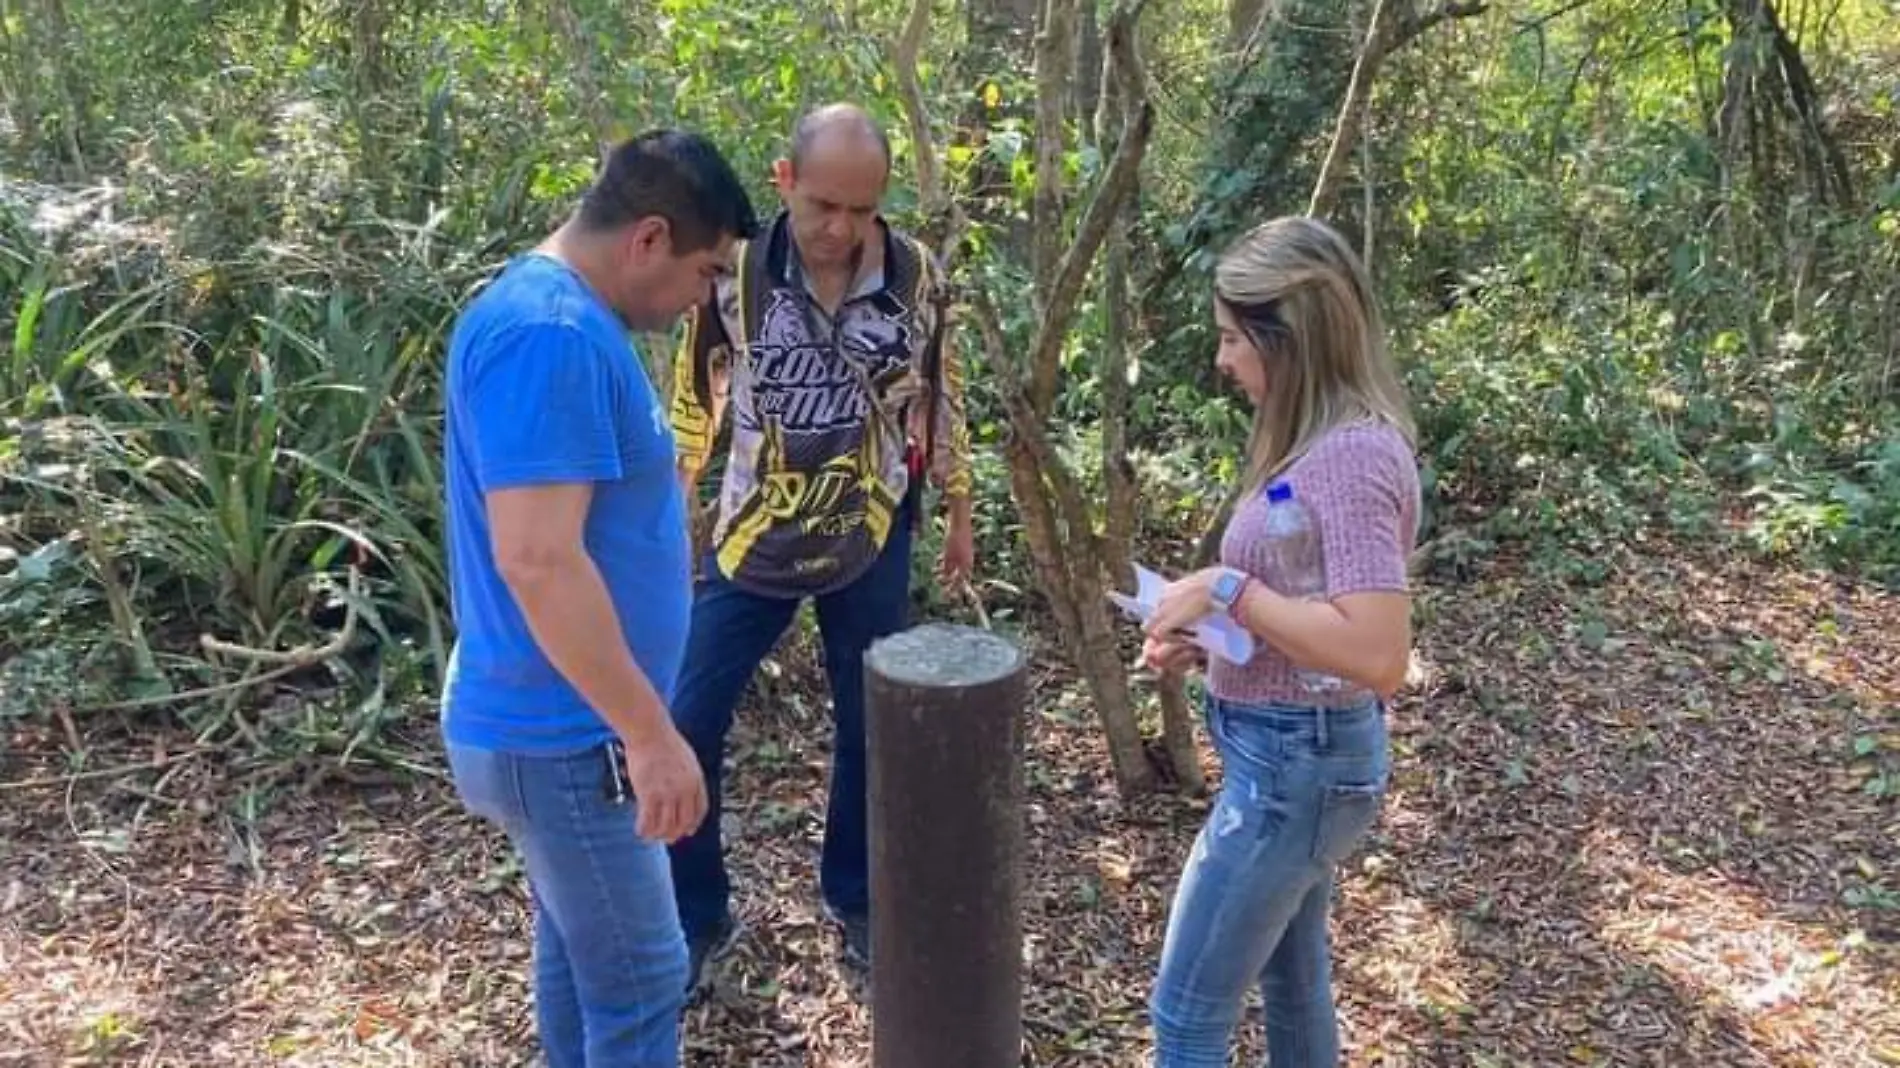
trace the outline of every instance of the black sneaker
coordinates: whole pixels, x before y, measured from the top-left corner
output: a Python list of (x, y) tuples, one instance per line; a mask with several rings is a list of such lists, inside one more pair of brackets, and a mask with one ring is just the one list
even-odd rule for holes
[(688, 937), (689, 963), (689, 975), (687, 989), (689, 995), (698, 991), (702, 985), (706, 965), (729, 952), (737, 942), (744, 929), (742, 924), (729, 912), (711, 929), (699, 935)]

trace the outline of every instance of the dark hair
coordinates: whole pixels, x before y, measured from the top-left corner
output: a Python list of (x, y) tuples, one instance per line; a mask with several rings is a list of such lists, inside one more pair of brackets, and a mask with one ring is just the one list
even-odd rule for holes
[(758, 231), (757, 215), (743, 186), (730, 164), (709, 140), (699, 135), (670, 128), (642, 133), (612, 148), (595, 180), (581, 200), (577, 216), (581, 229), (597, 232), (624, 226), (651, 215), (664, 218), (670, 226), (675, 254), (681, 255), (713, 247), (723, 234), (745, 239)]
[(789, 149), (789, 159), (795, 171), (801, 165), (820, 135), (833, 128), (850, 128), (853, 133), (867, 138), (880, 147), (887, 169), (894, 163), (890, 140), (882, 127), (863, 110), (853, 105), (835, 104), (819, 108), (802, 115), (795, 123)]
[(1280, 314), (1277, 299), (1251, 304), (1240, 304), (1222, 297), (1216, 296), (1232, 315), (1248, 338), (1264, 357), (1280, 351), (1291, 339), (1291, 333)]

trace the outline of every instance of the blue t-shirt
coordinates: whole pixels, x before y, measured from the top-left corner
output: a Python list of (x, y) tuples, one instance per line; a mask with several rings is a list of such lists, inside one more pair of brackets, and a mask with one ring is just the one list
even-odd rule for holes
[(584, 530), (584, 545), (604, 579), (632, 656), (661, 696), (670, 702), (690, 622), (690, 545), (669, 422), (622, 322), (568, 266), (546, 255), (530, 254), (515, 259), (461, 314), (450, 341), (446, 382), (446, 500), (452, 606), (458, 635), (447, 674), (442, 713), (444, 736), (450, 744), (519, 753), (573, 752), (607, 740), (612, 731), (542, 653), (495, 562), (484, 496), (497, 489), (550, 483), (593, 482), (594, 494)]

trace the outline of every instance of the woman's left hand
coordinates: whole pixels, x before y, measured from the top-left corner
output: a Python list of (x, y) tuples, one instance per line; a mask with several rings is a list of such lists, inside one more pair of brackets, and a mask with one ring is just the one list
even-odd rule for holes
[(1193, 573), (1167, 585), (1160, 596), (1156, 611), (1149, 619), (1146, 630), (1148, 634), (1162, 638), (1189, 628), (1217, 610), (1210, 592), (1220, 569), (1210, 567)]
[(1164, 675), (1179, 675), (1191, 670), (1205, 667), (1206, 654), (1200, 647), (1190, 642), (1152, 636), (1145, 638), (1142, 663), (1150, 669)]

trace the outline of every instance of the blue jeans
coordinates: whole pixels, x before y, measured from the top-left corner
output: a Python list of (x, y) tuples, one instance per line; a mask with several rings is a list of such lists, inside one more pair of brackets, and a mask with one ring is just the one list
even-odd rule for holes
[(1378, 816), (1390, 771), (1384, 710), (1378, 703), (1332, 710), (1287, 706), (1245, 706), (1209, 697), (1206, 722), (1225, 769), (1220, 795), (1196, 841), (1174, 898), (1158, 978), (1149, 1002), (1156, 1034), (1154, 1068), (1226, 1068), (1230, 1042), (1249, 985), (1258, 984), (1263, 996), (1271, 1068), (1331, 1068), (1339, 1062), (1339, 1040), (1331, 984), (1328, 920), (1334, 868), (1354, 850)]
[[(710, 933), (730, 911), (731, 888), (721, 840), (722, 785), (725, 742), (744, 689), (794, 617), (802, 599), (766, 596), (744, 590), (724, 578), (709, 558), (696, 593), (689, 642), (673, 703), (674, 722), (697, 754), (709, 795), (709, 814), (693, 834), (673, 844), (670, 851), (680, 919), (689, 937)], [(863, 654), (873, 641), (905, 628), (908, 612), (912, 506), (899, 507), (881, 555), (852, 584), (814, 599), (834, 711), (834, 743), (819, 882), (826, 905), (838, 917), (864, 920), (869, 912), (868, 791), (865, 750)]]
[(551, 1068), (677, 1068), (681, 1063), (680, 1015), (685, 1001), (688, 957), (672, 898), (664, 846), (637, 837), (634, 800), (612, 801), (606, 793), (609, 749), (604, 745), (570, 755), (527, 756), (456, 746), (448, 748), (451, 771), (462, 801), (471, 812), (504, 828), (523, 858), (531, 891), (534, 920), (534, 990), (539, 1036)]

